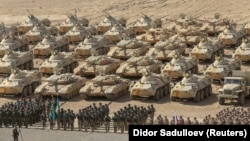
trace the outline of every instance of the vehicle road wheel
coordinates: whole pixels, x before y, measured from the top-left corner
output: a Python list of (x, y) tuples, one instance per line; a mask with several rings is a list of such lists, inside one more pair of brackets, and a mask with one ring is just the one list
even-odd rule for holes
[(197, 93), (194, 100), (196, 102), (200, 102), (201, 98), (201, 92), (200, 91), (198, 92)]
[(239, 96), (239, 100), (238, 101), (240, 106), (243, 106), (245, 103), (245, 99), (244, 94), (240, 93)]
[(220, 105), (223, 105), (225, 103), (225, 99), (220, 97), (219, 97), (218, 101)]
[(154, 98), (156, 101), (160, 100), (160, 95), (161, 97), (159, 89), (157, 89), (155, 94)]

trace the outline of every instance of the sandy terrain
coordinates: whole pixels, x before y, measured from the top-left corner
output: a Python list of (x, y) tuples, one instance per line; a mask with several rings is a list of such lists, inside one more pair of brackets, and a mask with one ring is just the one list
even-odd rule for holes
[[(92, 0), (91, 2), (88, 0), (0, 0), (0, 21), (5, 23), (7, 25), (23, 22), (28, 14), (26, 10), (27, 8), (32, 13), (40, 18), (48, 17), (55, 24), (65, 19), (67, 12), (72, 13), (77, 9), (77, 14), (80, 18), (82, 16), (91, 20), (91, 24), (95, 24), (104, 18), (103, 10), (105, 10), (115, 17), (124, 17), (128, 19), (128, 24), (137, 20), (141, 15), (142, 12), (154, 18), (175, 18), (182, 12), (193, 16), (200, 19), (207, 17), (212, 17), (216, 12), (220, 13), (223, 17), (228, 17), (240, 24), (250, 21), (250, 16), (247, 11), (250, 9), (248, 0), (235, 1), (229, 0), (154, 0), (138, 0), (134, 1), (130, 0), (108, 0), (104, 2), (103, 0)], [(146, 106), (154, 104), (157, 114), (167, 115), (168, 117), (172, 117), (176, 113), (184, 117), (196, 117), (200, 119), (209, 114), (213, 115), (224, 107), (233, 106), (233, 105), (220, 106), (217, 102), (216, 92), (220, 85), (213, 85), (213, 95), (207, 99), (199, 103), (195, 103), (190, 101), (184, 102), (170, 102), (169, 97), (166, 97), (157, 102), (152, 100), (138, 101), (139, 100), (130, 101), (128, 96), (123, 97), (115, 101), (111, 105), (111, 112), (116, 111), (129, 103)], [(63, 103), (62, 107), (76, 111), (80, 108), (85, 107), (95, 102), (99, 102), (108, 103), (108, 101), (85, 101), (79, 96), (66, 102), (62, 101)], [(15, 100), (11, 98), (0, 98), (0, 105), (8, 101)], [(226, 55), (231, 55), (233, 50), (226, 50)], [(250, 106), (250, 102), (248, 99), (246, 106)], [(202, 66), (200, 66), (200, 72), (202, 72)], [(243, 69), (248, 67), (243, 65)]]

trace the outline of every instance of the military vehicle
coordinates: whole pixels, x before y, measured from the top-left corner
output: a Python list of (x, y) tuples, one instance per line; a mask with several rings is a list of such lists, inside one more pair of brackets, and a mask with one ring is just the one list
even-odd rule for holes
[(162, 68), (161, 73), (166, 74), (168, 74), (171, 78), (172, 79), (178, 79), (183, 77), (183, 73), (189, 71), (192, 73), (197, 74), (198, 72), (198, 61), (197, 59), (190, 56), (187, 57), (180, 55), (176, 52), (175, 52), (173, 57), (169, 63), (168, 63)]
[(89, 20), (85, 18), (78, 18), (75, 10), (75, 14), (73, 14), (67, 13), (67, 19), (63, 22), (59, 24), (58, 29), (59, 34), (62, 35), (66, 33), (71, 29), (77, 24), (80, 24), (84, 26), (88, 26), (89, 24)]
[(249, 22), (247, 23), (242, 27), (245, 29), (247, 35), (250, 35), (250, 22)]
[(232, 47), (239, 46), (241, 43), (241, 39), (246, 35), (246, 31), (242, 28), (238, 29), (234, 28), (235, 27), (231, 25), (227, 25), (225, 29), (218, 35), (218, 40), (221, 40), (223, 43), (224, 47)]
[(116, 24), (120, 25), (124, 27), (126, 26), (126, 21), (128, 21), (123, 18), (117, 19), (112, 16), (106, 12), (104, 12), (105, 16), (105, 18), (101, 22), (97, 24), (96, 28), (97, 32), (98, 35), (102, 35), (112, 28), (115, 24)]
[(114, 24), (116, 25), (113, 25), (111, 29), (110, 29), (106, 32), (104, 34), (105, 37), (109, 37), (108, 38), (111, 44), (116, 43), (122, 40), (125, 36), (129, 36), (130, 37), (134, 36), (135, 32), (134, 34), (133, 28), (129, 27), (124, 27), (118, 24)]
[(92, 35), (88, 36), (87, 35), (87, 39), (86, 37), (83, 42), (80, 42), (74, 50), (74, 51), (78, 56), (83, 57), (87, 57), (91, 56), (93, 52), (94, 52), (99, 55), (103, 55), (107, 53), (108, 52), (110, 48), (109, 44), (109, 40), (108, 38), (101, 35), (91, 36)]
[(102, 97), (112, 101), (115, 100), (120, 97), (129, 93), (128, 91), (129, 89), (130, 81), (126, 79), (122, 78), (117, 75), (113, 74), (107, 75), (100, 73), (99, 74), (101, 75), (98, 75), (90, 81), (91, 82), (85, 85), (85, 86), (81, 88), (79, 92), (82, 97), (87, 100), (93, 98), (102, 98)]
[(6, 26), (3, 22), (1, 23), (0, 24), (0, 40), (2, 40), (3, 36), (8, 34), (17, 35), (18, 34), (18, 30), (16, 26)]
[(150, 56), (154, 56), (157, 59), (161, 61), (170, 61), (172, 59), (176, 52), (181, 55), (185, 55), (185, 50), (187, 47), (187, 45), (183, 43), (179, 40), (177, 39), (173, 40), (169, 39), (162, 39), (157, 42), (156, 42), (154, 46), (150, 48), (146, 55)]
[(205, 61), (214, 62), (215, 60), (215, 56), (223, 55), (224, 53), (224, 47), (222, 42), (218, 40), (211, 40), (206, 37), (202, 37), (198, 45), (195, 45), (193, 49), (191, 51), (191, 56), (199, 60), (200, 61)]
[(210, 65), (208, 66), (204, 72), (204, 74), (213, 80), (218, 80), (220, 81), (224, 79), (224, 77), (231, 76), (233, 70), (240, 70), (241, 68), (241, 61), (237, 59), (227, 58), (221, 56), (217, 56), (215, 61)]
[(36, 45), (35, 46), (33, 49), (33, 53), (35, 58), (41, 58), (48, 57), (50, 56), (52, 51), (56, 50), (61, 52), (65, 52), (69, 51), (69, 43), (68, 38), (64, 37), (65, 36), (59, 37), (55, 37), (50, 35), (46, 35), (43, 40)]
[(152, 57), (148, 56), (133, 56), (129, 58), (125, 63), (120, 65), (120, 67), (116, 70), (116, 74), (117, 74), (123, 77), (142, 77), (142, 74), (143, 68), (149, 69), (147, 70), (153, 73), (160, 73), (161, 68), (162, 64), (162, 62)]
[(200, 29), (201, 32), (205, 32), (206, 33), (210, 36), (216, 36), (222, 32), (223, 32), (223, 31), (228, 24), (231, 24), (236, 26), (236, 24), (232, 22), (227, 18), (220, 18), (220, 17), (219, 13), (215, 13), (214, 17), (211, 19), (206, 20), (202, 20), (203, 22), (203, 24), (201, 28)]
[(140, 41), (134, 38), (127, 38), (127, 37), (125, 38), (116, 44), (116, 46), (111, 47), (108, 53), (107, 52), (107, 56), (109, 56), (113, 58), (126, 60), (128, 59), (135, 54), (137, 54), (139, 56), (145, 55), (149, 48), (150, 48), (150, 44), (146, 42)]
[(200, 42), (200, 38), (203, 36), (205, 36), (205, 33), (200, 32), (199, 29), (199, 28), (186, 25), (184, 25), (176, 31), (177, 33), (177, 34), (170, 37), (170, 39), (175, 39), (177, 38), (187, 45), (192, 47), (192, 46), (196, 45)]
[(54, 73), (57, 69), (61, 69), (62, 71), (62, 73), (73, 73), (74, 68), (78, 65), (76, 58), (76, 54), (73, 52), (59, 52), (56, 50), (54, 50), (49, 58), (50, 59), (47, 59), (40, 65), (39, 70), (43, 75), (50, 75), (54, 74)]
[(25, 38), (26, 36), (27, 38), (29, 42), (29, 43), (34, 44), (38, 42), (43, 40), (43, 38), (47, 35), (55, 35), (53, 36), (57, 35), (57, 29), (54, 27), (45, 27), (45, 26), (41, 24), (38, 24), (36, 25), (29, 31), (25, 34)]
[(35, 95), (40, 95), (43, 97), (57, 97), (57, 96), (62, 99), (66, 99), (67, 100), (75, 96), (79, 95), (79, 91), (85, 84), (87, 79), (86, 78), (74, 75), (71, 73), (59, 74), (61, 73), (57, 72), (56, 73), (52, 75), (45, 80), (42, 80), (42, 82), (35, 90)]
[(15, 52), (10, 50), (6, 50), (7, 53), (0, 59), (0, 74), (10, 74), (12, 68), (18, 68), (24, 70), (32, 70), (33, 68), (33, 53), (28, 51), (26, 52), (15, 51)]
[(237, 47), (232, 56), (232, 58), (238, 59), (242, 61), (243, 62), (250, 61), (250, 39), (248, 38), (244, 38), (242, 41), (241, 45)]
[(39, 24), (43, 24), (45, 26), (49, 27), (51, 25), (51, 21), (47, 18), (42, 19), (38, 19), (37, 17), (32, 14), (27, 10), (27, 12), (30, 14), (26, 17), (28, 18), (25, 20), (26, 21), (18, 25), (18, 33), (21, 35), (26, 33), (30, 30), (36, 25)]
[(27, 96), (33, 94), (33, 93), (35, 89), (40, 83), (42, 77), (39, 71), (35, 70), (20, 70), (16, 68), (12, 69), (11, 68), (10, 76), (2, 80), (0, 84), (0, 95), (16, 95)]
[(162, 23), (161, 19), (158, 19), (158, 18), (154, 20), (152, 19), (148, 16), (144, 14), (142, 14), (144, 15), (131, 26), (134, 28), (135, 32), (137, 35), (140, 34), (144, 33), (148, 30), (153, 27), (156, 28), (161, 28), (162, 24)]
[(141, 98), (147, 98), (152, 97), (157, 101), (161, 99), (163, 97), (170, 94), (171, 89), (170, 82), (170, 78), (168, 75), (162, 74), (151, 73), (151, 72), (144, 69), (142, 78), (134, 83), (135, 84), (130, 85), (130, 99)]
[(17, 51), (28, 51), (29, 49), (28, 42), (27, 38), (20, 36), (22, 37), (18, 37), (9, 35), (5, 35), (0, 43), (0, 57), (3, 57), (5, 55), (6, 51), (6, 50)]
[(212, 93), (212, 84), (211, 79), (203, 75), (192, 74), (188, 73), (184, 73), (184, 75), (181, 81), (177, 82), (174, 86), (171, 91), (170, 98), (171, 101), (175, 101), (178, 99), (183, 99), (181, 100), (188, 99), (192, 99), (196, 102), (199, 102), (210, 96)]
[(224, 80), (223, 87), (218, 90), (218, 103), (221, 105), (226, 104), (224, 103), (228, 101), (232, 102), (237, 101), (239, 105), (243, 106), (245, 104), (245, 100), (250, 94), (250, 81), (249, 77), (250, 75), (250, 71), (248, 70), (233, 70), (232, 74), (233, 75), (229, 77), (225, 77)]
[(101, 69), (106, 74), (115, 74), (116, 70), (120, 65), (121, 61), (117, 59), (114, 59), (105, 55), (101, 55), (95, 56), (93, 55), (84, 60), (85, 61), (74, 69), (74, 73), (75, 75), (86, 76), (95, 76), (100, 72), (97, 72)]
[(153, 45), (160, 40), (162, 39), (160, 38), (164, 38), (165, 39), (169, 38), (169, 37), (174, 35), (174, 33), (168, 32), (164, 30), (166, 29), (160, 28), (150, 28), (150, 29), (146, 31), (146, 33), (139, 35), (136, 36), (136, 39), (146, 42), (148, 42), (152, 45)]
[(68, 39), (70, 43), (78, 43), (84, 40), (88, 35), (92, 35), (96, 33), (96, 29), (95, 28), (91, 26), (92, 27), (87, 27), (80, 24), (76, 24), (75, 26), (74, 24), (74, 27), (68, 31), (65, 35)]

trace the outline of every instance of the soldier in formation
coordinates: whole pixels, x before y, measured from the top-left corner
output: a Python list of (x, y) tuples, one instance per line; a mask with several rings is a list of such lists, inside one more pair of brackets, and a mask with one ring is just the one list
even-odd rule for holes
[[(91, 104), (93, 105), (88, 106), (85, 108), (79, 109), (79, 111), (76, 115), (78, 123), (78, 130), (84, 129), (87, 132), (90, 128), (92, 132), (105, 123), (105, 119), (109, 114), (109, 104), (105, 104), (99, 103), (98, 105), (95, 103)], [(106, 128), (109, 129), (109, 128), (110, 127)]]
[(112, 118), (114, 126), (114, 130), (115, 134), (118, 130), (120, 130), (122, 134), (123, 132), (128, 130), (128, 125), (132, 125), (130, 124), (137, 125), (143, 125), (147, 124), (147, 121), (150, 117), (151, 121), (154, 116), (155, 110), (153, 106), (153, 105), (148, 106), (147, 108), (142, 106), (140, 106), (140, 107), (136, 105), (133, 106), (129, 104), (128, 105), (114, 113), (114, 115)]
[(8, 102), (4, 104), (0, 107), (0, 127), (4, 127), (3, 126), (7, 127), (11, 126), (14, 127), (14, 126), (17, 122), (17, 126), (21, 128), (23, 126), (27, 128), (28, 128), (28, 125), (33, 126), (31, 125), (38, 122), (42, 119), (39, 118), (43, 111), (43, 102), (42, 100), (38, 98), (32, 99), (29, 97), (25, 98), (18, 98), (17, 101), (13, 102)]

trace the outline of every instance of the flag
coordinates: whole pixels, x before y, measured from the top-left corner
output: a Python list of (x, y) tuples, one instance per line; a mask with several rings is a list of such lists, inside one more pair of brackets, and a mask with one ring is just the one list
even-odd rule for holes
[(54, 122), (56, 117), (55, 113), (55, 109), (54, 104), (52, 104), (51, 111), (51, 117), (53, 122)]

